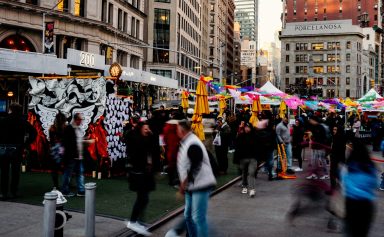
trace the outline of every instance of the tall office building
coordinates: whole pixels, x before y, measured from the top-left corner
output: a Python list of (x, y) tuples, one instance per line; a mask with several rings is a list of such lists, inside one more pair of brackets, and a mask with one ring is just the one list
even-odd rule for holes
[(236, 5), (235, 14), (235, 21), (240, 23), (241, 27), (240, 33), (241, 37), (242, 38), (246, 36), (252, 41), (257, 41), (258, 39), (258, 0), (235, 0), (235, 7)]
[(382, 60), (381, 54), (382, 36), (380, 12), (381, 4), (376, 0), (284, 0), (282, 18), (283, 28), (280, 35), (281, 45), (281, 88), (290, 93), (297, 93), (303, 95), (314, 94), (325, 97), (348, 97), (359, 98), (372, 87), (379, 88), (382, 78), (381, 74)]
[(147, 69), (152, 73), (175, 79), (177, 79), (179, 88), (187, 88), (195, 91), (200, 74), (201, 64), (200, 53), (202, 30), (201, 21), (201, 0), (190, 1), (176, 0), (172, 1), (168, 0), (155, 0), (149, 1), (148, 10), (148, 44), (156, 48), (147, 50)]
[[(235, 6), (233, 0), (210, 0), (210, 9), (209, 32), (209, 59), (211, 63), (210, 66), (210, 75), (217, 81), (223, 80), (223, 83), (229, 83), (230, 79), (234, 72), (233, 56), (234, 48), (234, 14)], [(222, 77), (220, 79), (220, 67), (221, 69)]]

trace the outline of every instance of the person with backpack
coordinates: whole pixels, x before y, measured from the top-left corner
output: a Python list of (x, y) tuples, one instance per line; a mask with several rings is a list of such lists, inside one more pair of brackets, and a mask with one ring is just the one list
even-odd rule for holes
[(311, 162), (312, 168), (312, 174), (305, 178), (309, 179), (317, 179), (319, 178), (323, 180), (329, 179), (327, 168), (327, 155), (330, 151), (332, 140), (331, 134), (327, 125), (326, 126), (318, 116), (314, 116), (310, 118), (309, 123), (311, 127), (312, 136), (312, 140), (310, 145), (312, 150), (312, 158)]

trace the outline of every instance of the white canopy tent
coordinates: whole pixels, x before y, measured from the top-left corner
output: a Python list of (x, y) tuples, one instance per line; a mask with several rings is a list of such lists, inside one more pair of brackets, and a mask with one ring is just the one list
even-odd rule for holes
[(381, 98), (384, 98), (379, 94), (378, 93), (373, 88), (369, 90), (364, 96), (357, 100), (360, 101), (364, 101), (373, 100)]
[(266, 92), (272, 94), (285, 94), (285, 93), (281, 91), (277, 88), (269, 81), (267, 81), (260, 89), (261, 91)]

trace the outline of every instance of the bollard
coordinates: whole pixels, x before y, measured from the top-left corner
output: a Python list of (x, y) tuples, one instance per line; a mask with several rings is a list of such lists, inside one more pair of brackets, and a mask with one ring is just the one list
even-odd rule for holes
[(44, 194), (44, 206), (43, 227), (43, 237), (53, 237), (54, 235), (55, 222), (56, 208), (56, 200), (58, 196), (57, 193), (53, 192), (49, 192)]
[(95, 199), (96, 183), (86, 183), (85, 186), (86, 191), (85, 192), (85, 236), (88, 237), (94, 237), (95, 235)]

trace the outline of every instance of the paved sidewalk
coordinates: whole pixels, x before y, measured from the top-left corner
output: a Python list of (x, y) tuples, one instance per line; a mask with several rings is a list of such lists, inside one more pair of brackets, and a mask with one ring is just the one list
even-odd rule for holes
[[(40, 237), (43, 233), (43, 215), (44, 207), (10, 202), (4, 202), (0, 201), (0, 227), (0, 236), (5, 237), (19, 237), (23, 236), (34, 237)], [(110, 237), (114, 236), (126, 226), (123, 221), (107, 218), (97, 216), (95, 224), (96, 228), (95, 232), (97, 237)], [(65, 227), (64, 236), (67, 237), (80, 237), (84, 236), (85, 216), (84, 214), (75, 212), (69, 212), (72, 216)]]
[[(285, 217), (293, 201), (291, 189), (297, 181), (292, 180), (268, 181), (266, 175), (262, 173), (257, 180), (256, 189), (256, 197), (252, 199), (241, 193), (241, 189), (237, 183), (227, 190), (217, 195), (210, 200), (208, 218), (210, 230), (209, 237), (241, 237), (245, 236), (250, 237), (311, 237), (344, 236), (341, 234), (329, 233), (327, 230), (327, 225), (330, 214), (322, 208), (316, 212), (299, 217), (295, 222), (295, 226), (289, 225)], [(378, 202), (375, 222), (371, 232), (371, 237), (382, 237), (384, 232), (384, 227), (382, 223), (384, 215), (381, 211), (384, 207), (384, 192), (378, 192)], [(163, 237), (168, 230), (182, 217), (180, 216), (176, 219), (171, 221), (160, 228), (154, 231), (152, 236), (159, 237)], [(304, 176), (306, 172), (301, 172), (300, 176)]]

